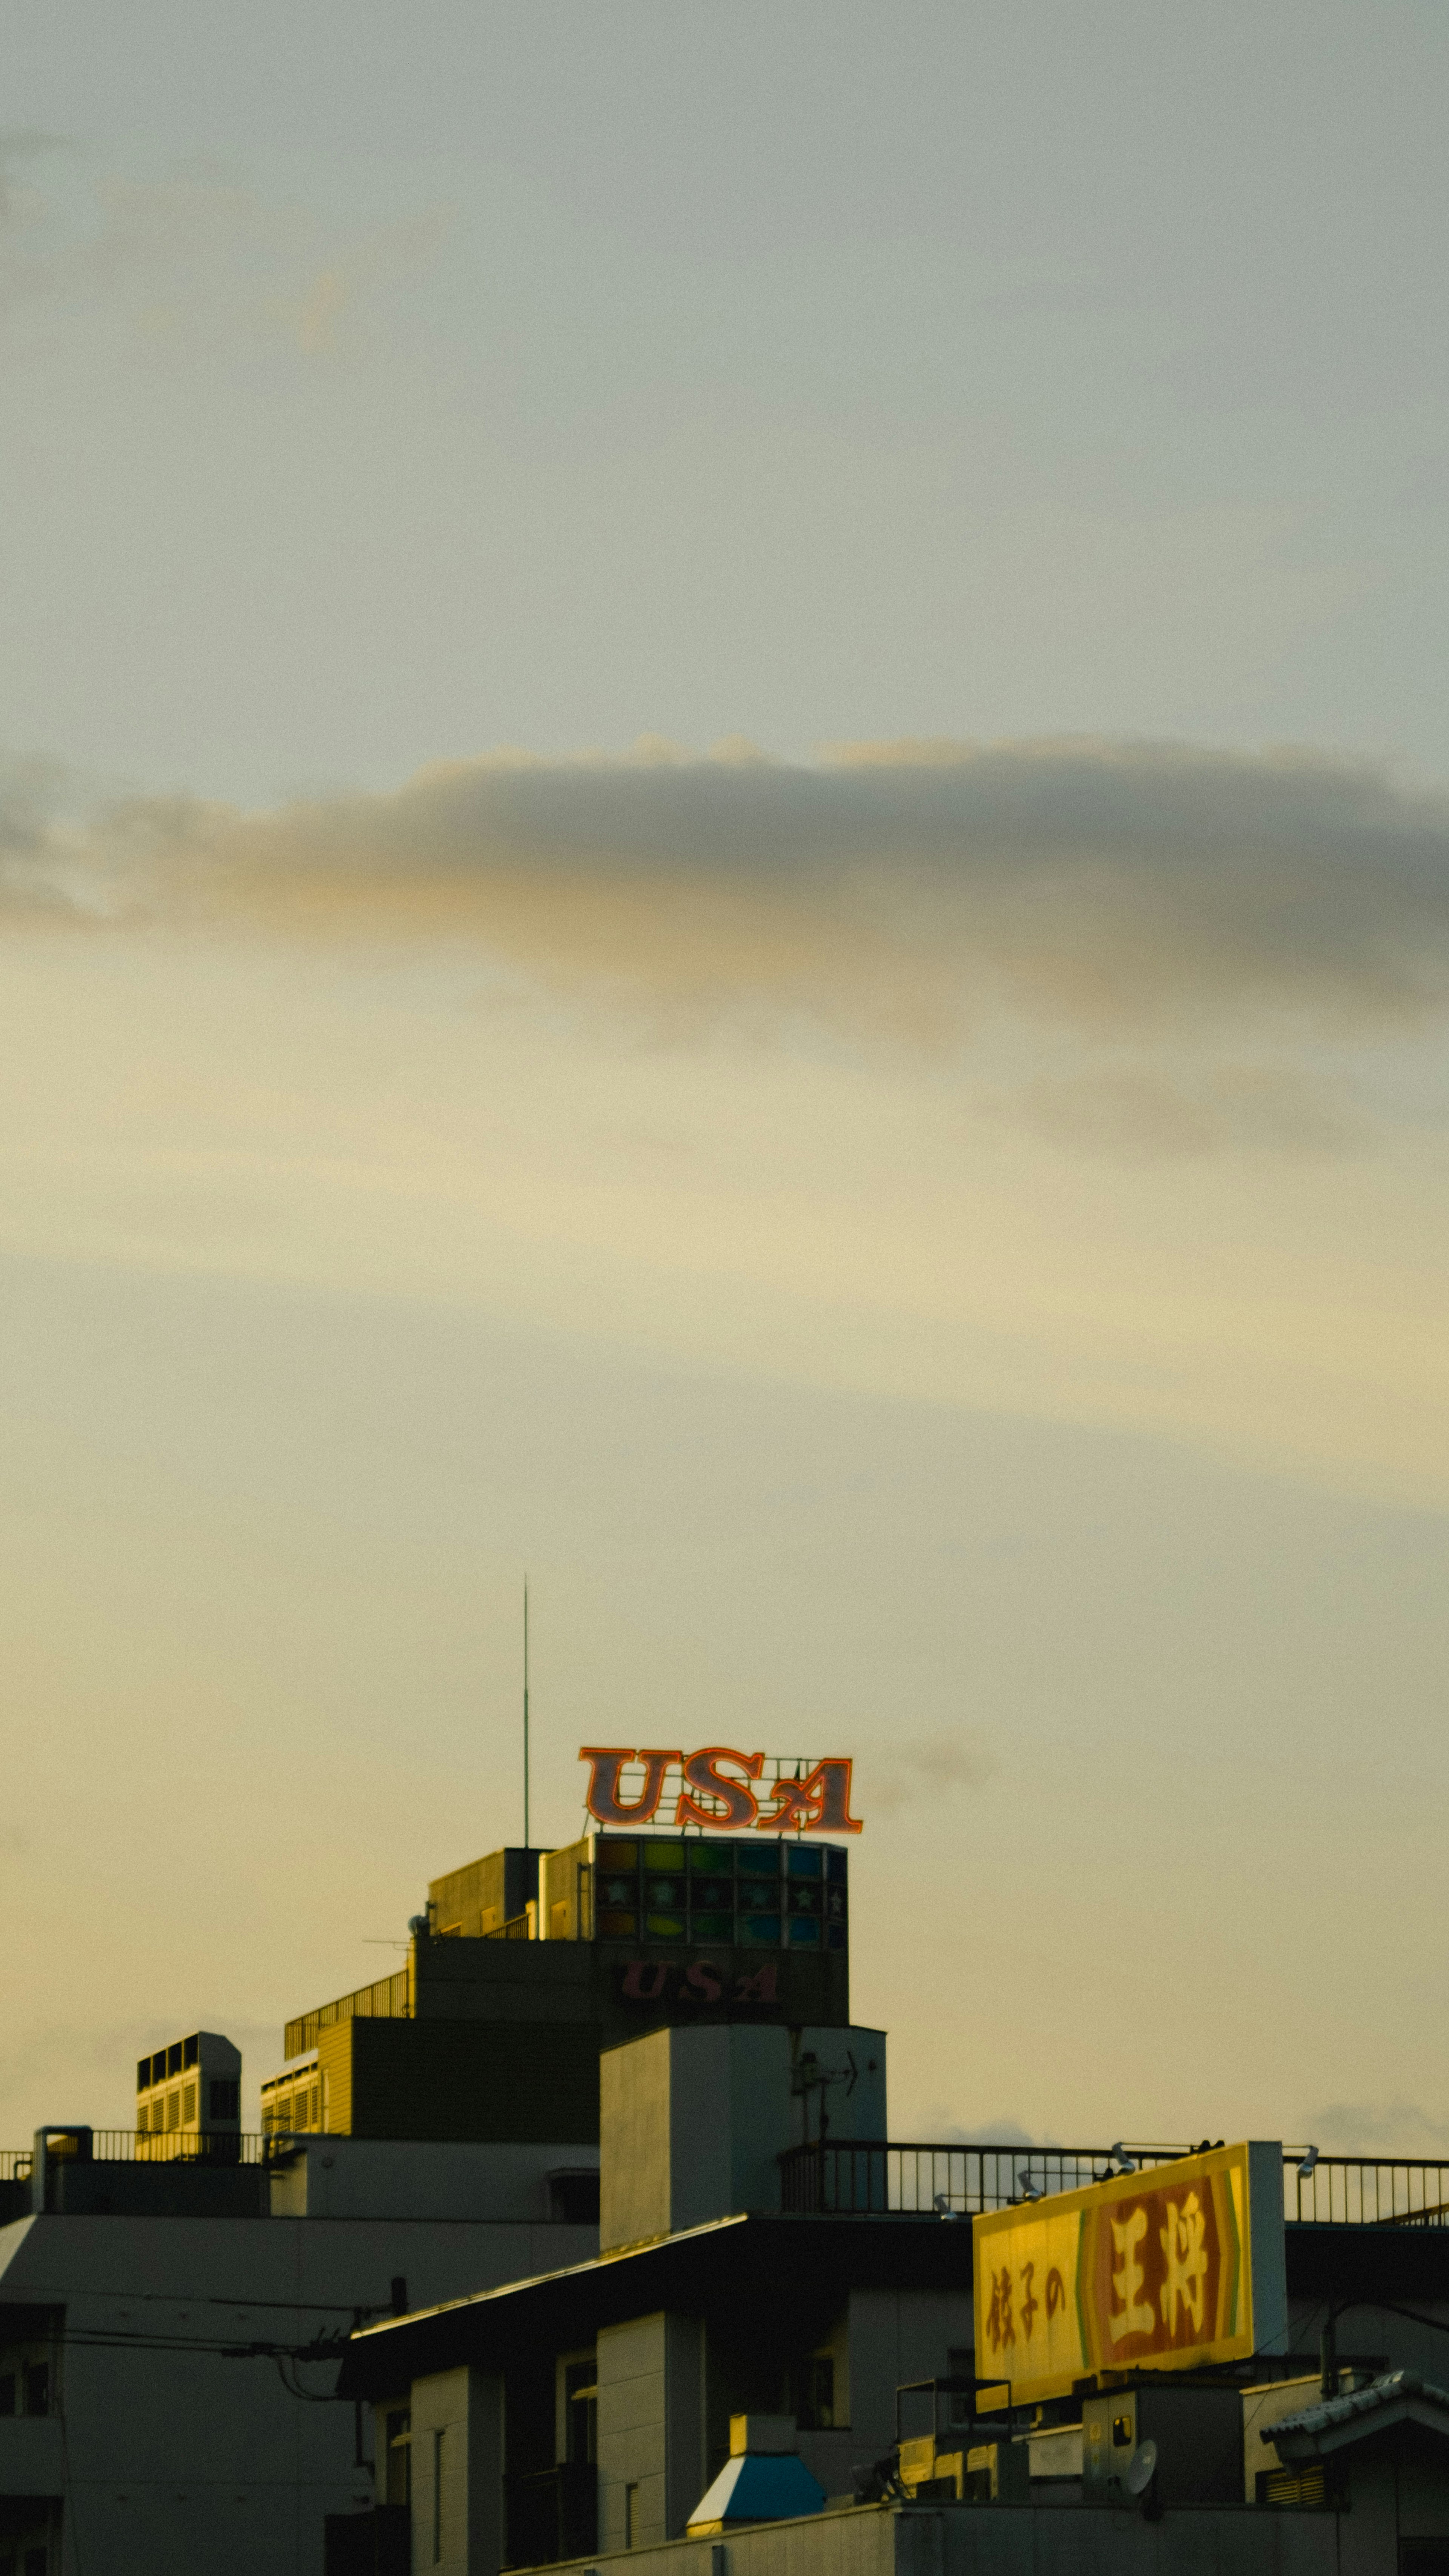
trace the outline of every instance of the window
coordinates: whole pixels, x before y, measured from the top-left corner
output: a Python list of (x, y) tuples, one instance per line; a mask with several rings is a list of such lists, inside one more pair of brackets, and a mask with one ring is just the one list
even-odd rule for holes
[(600, 2212), (600, 2180), (597, 2170), (574, 2172), (556, 2172), (548, 2176), (549, 2214), (551, 2219), (578, 2225), (598, 2225)]
[(566, 2421), (565, 2425), (566, 2459), (570, 2465), (593, 2466), (597, 2461), (597, 2372), (595, 2359), (591, 2357), (565, 2365)]
[(779, 1881), (780, 1863), (777, 1850), (769, 1845), (742, 1845), (737, 1853), (738, 1871), (741, 1879), (764, 1879)]
[(28, 2416), (46, 2416), (50, 2411), (50, 2368), (48, 2362), (43, 2361), (26, 2366), (25, 2375), (25, 2410)]
[(434, 2565), (440, 2563), (443, 2555), (443, 2486), (445, 2463), (446, 2427), (437, 2427), (433, 2433), (432, 2557)]
[(835, 2424), (835, 2364), (832, 2355), (814, 2354), (794, 2366), (788, 2376), (786, 2411), (793, 2414), (801, 2430), (831, 2430)]
[(385, 2452), (384, 2501), (391, 2506), (409, 2506), (411, 2501), (411, 2419), (409, 2410), (394, 2410), (385, 2416)]
[(626, 2483), (624, 2490), (624, 2547), (633, 2548), (636, 2539), (638, 2483)]

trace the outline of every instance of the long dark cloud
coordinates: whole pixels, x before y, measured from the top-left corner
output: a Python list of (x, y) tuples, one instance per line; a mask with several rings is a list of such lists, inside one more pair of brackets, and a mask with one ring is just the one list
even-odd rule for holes
[(65, 828), (39, 819), (32, 794), (0, 820), (0, 879), (12, 914), (247, 925), (306, 937), (442, 938), (472, 942), (557, 985), (610, 989), (665, 1008), (805, 1011), (940, 1035), (999, 1002), (1090, 1030), (1290, 1015), (1340, 1032), (1441, 1010), (1449, 998), (1449, 801), (1398, 787), (1384, 771), (1305, 755), (1234, 756), (1183, 749), (1068, 742), (978, 747), (910, 743), (846, 748), (815, 765), (785, 765), (747, 754), (540, 761), (502, 755), (427, 769), (394, 794), (346, 795), (254, 814), (200, 803), (139, 799)]

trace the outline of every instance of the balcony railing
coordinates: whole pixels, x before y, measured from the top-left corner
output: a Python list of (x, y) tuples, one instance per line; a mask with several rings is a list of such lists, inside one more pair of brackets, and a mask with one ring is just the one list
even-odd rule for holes
[[(1092, 2184), (1124, 2170), (1124, 2157), (1140, 2169), (1161, 2165), (1193, 2151), (1189, 2147), (1125, 2142), (1111, 2148), (1034, 2148), (996, 2144), (934, 2144), (827, 2141), (790, 2149), (780, 2158), (782, 2210), (791, 2214), (969, 2216)], [(1297, 2150), (1284, 2155), (1284, 2216), (1289, 2223), (1449, 2228), (1449, 2163), (1424, 2159), (1316, 2156)]]

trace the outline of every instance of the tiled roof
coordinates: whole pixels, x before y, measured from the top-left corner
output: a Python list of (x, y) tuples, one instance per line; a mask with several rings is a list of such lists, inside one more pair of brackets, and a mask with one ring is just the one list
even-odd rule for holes
[(1263, 2428), (1267, 2439), (1281, 2449), (1286, 2439), (1293, 2456), (1322, 2447), (1337, 2448), (1341, 2443), (1382, 2429), (1385, 2416), (1396, 2420), (1408, 2413), (1421, 2423), (1442, 2419), (1438, 2428), (1449, 2438), (1449, 2391), (1407, 2369), (1379, 2376), (1366, 2387), (1331, 2398)]

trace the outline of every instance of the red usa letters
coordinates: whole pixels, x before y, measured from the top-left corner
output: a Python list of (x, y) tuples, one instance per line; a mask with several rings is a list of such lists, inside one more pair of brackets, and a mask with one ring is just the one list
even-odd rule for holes
[[(714, 1832), (754, 1828), (779, 1833), (859, 1833), (863, 1825), (850, 1814), (852, 1760), (829, 1756), (816, 1761), (806, 1777), (762, 1779), (767, 1756), (711, 1745), (685, 1756), (680, 1750), (582, 1747), (579, 1758), (592, 1766), (586, 1801), (589, 1814), (602, 1826), (625, 1831), (668, 1821), (677, 1831), (692, 1826)], [(680, 1784), (671, 1802), (665, 1794), (670, 1774), (678, 1774)], [(627, 1791), (623, 1776), (627, 1765), (636, 1774)]]

